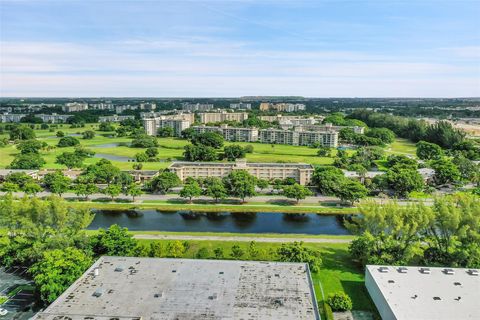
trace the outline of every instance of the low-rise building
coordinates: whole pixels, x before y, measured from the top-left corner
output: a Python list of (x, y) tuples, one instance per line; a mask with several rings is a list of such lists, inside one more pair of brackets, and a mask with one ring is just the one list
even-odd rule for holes
[(98, 121), (101, 122), (120, 122), (126, 120), (134, 120), (135, 118), (136, 117), (132, 115), (128, 115), (120, 116), (116, 114), (115, 115), (109, 116), (100, 116)]
[(262, 102), (259, 107), (261, 111), (272, 111), (272, 110), (280, 112), (294, 112), (307, 110), (305, 104), (301, 104), (297, 103), (298, 104), (288, 103), (278, 103), (276, 104), (272, 103), (268, 103)]
[(227, 121), (231, 121), (242, 122), (247, 119), (248, 119), (248, 113), (244, 112), (229, 112), (223, 111), (221, 112), (203, 113), (199, 113), (200, 122), (204, 124), (211, 123), (215, 123)]
[(116, 114), (120, 114), (127, 110), (136, 110), (140, 107), (136, 105), (122, 105), (120, 106), (115, 106), (115, 112)]
[(154, 103), (140, 103), (139, 107), (141, 111), (142, 110), (155, 110), (156, 108), (156, 104)]
[(151, 319), (165, 320), (174, 319), (211, 319), (288, 320), (320, 320), (312, 281), (308, 266), (304, 263), (296, 263), (184, 259), (170, 259), (104, 256), (97, 260), (90, 268), (47, 308), (33, 317), (32, 320), (85, 319), (105, 320), (110, 319), (132, 320)]
[(197, 133), (214, 132), (218, 133), (223, 136), (225, 140), (229, 141), (242, 142), (254, 142), (258, 141), (258, 129), (254, 128), (235, 127), (231, 127), (227, 125), (215, 126), (208, 126), (202, 125), (200, 126), (194, 126), (192, 127)]
[(269, 180), (292, 178), (296, 180), (299, 184), (308, 185), (311, 181), (314, 170), (313, 166), (309, 164), (297, 163), (250, 163), (243, 159), (238, 159), (234, 162), (225, 163), (223, 162), (175, 162), (169, 167), (170, 171), (175, 172), (182, 181), (189, 177), (196, 178), (200, 178), (215, 177), (222, 178), (226, 176), (231, 172), (235, 170), (245, 170), (257, 178)]
[(0, 121), (3, 123), (18, 123), (24, 117), (28, 115), (26, 114), (13, 114), (5, 113), (0, 115)]
[(367, 265), (365, 273), (365, 285), (383, 320), (401, 320), (420, 319), (424, 320), (471, 319), (478, 319), (480, 312), (478, 301), (480, 282), (479, 269), (425, 267), (410, 267)]
[(248, 110), (250, 110), (252, 107), (250, 103), (246, 103), (240, 102), (238, 103), (231, 103), (230, 106), (231, 109)]
[(97, 110), (114, 110), (114, 106), (113, 103), (109, 102), (101, 102), (103, 103), (98, 103), (90, 104), (90, 109)]
[(24, 173), (34, 179), (38, 179), (38, 170), (22, 169), (0, 169), (0, 181), (4, 181), (7, 176), (14, 173)]
[(72, 102), (71, 103), (67, 103), (63, 106), (62, 107), (62, 111), (65, 112), (76, 112), (88, 110), (88, 103), (84, 103)]

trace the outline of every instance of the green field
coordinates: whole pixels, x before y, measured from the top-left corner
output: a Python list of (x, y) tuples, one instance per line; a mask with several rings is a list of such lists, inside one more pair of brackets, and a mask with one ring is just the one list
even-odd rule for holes
[(401, 154), (408, 155), (416, 156), (416, 148), (415, 143), (412, 142), (406, 139), (399, 138), (395, 138), (397, 139), (391, 144), (387, 147), (387, 153)]
[[(320, 251), (323, 263), (320, 272), (312, 274), (317, 300), (319, 300), (319, 306), (321, 306), (322, 298), (320, 287), (320, 282), (326, 296), (337, 291), (344, 291), (352, 298), (354, 310), (363, 310), (375, 312), (375, 308), (371, 301), (364, 285), (364, 273), (357, 265), (352, 262), (348, 252), (348, 244), (312, 243), (306, 243), (305, 246), (312, 249)], [(235, 243), (247, 252), (249, 242), (216, 241), (202, 240), (196, 241), (192, 240), (188, 242), (188, 248), (182, 258), (195, 258), (197, 253), (200, 248), (207, 248), (213, 258), (214, 248), (222, 248), (224, 253), (224, 258), (230, 258), (231, 248)], [(281, 245), (280, 243), (271, 243), (257, 242), (257, 247), (259, 250), (258, 260), (274, 260), (275, 252)], [(139, 240), (141, 244), (146, 245), (154, 241), (161, 243), (164, 248), (170, 240)], [(248, 259), (247, 253), (242, 259)]]

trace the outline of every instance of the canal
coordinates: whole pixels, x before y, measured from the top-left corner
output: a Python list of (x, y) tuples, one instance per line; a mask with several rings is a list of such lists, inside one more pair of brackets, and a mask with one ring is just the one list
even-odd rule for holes
[(296, 214), (262, 212), (255, 213), (247, 212), (243, 213), (235, 212), (209, 212), (175, 211), (137, 210), (95, 210), (95, 218), (87, 229), (94, 230), (100, 228), (108, 228), (111, 224), (116, 224), (134, 231), (160, 231), (183, 232), (221, 232), (244, 233), (272, 233), (305, 234), (349, 235), (348, 231), (343, 225), (343, 215)]

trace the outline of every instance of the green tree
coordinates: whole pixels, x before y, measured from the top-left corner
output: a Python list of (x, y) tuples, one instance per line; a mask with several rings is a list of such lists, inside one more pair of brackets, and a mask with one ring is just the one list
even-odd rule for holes
[(389, 129), (387, 128), (369, 128), (365, 134), (366, 136), (379, 139), (384, 143), (387, 144), (393, 143), (395, 139), (395, 133)]
[(99, 191), (95, 184), (91, 183), (77, 183), (72, 187), (74, 187), (74, 191), (77, 196), (84, 196), (86, 201), (87, 199), (88, 201), (89, 196)]
[(168, 242), (166, 250), (167, 252), (167, 256), (171, 258), (181, 258), (184, 254), (186, 252), (186, 248), (184, 244), (180, 241), (176, 240), (174, 241)]
[(394, 166), (387, 171), (386, 176), (386, 182), (388, 183), (389, 187), (393, 189), (397, 195), (403, 197), (407, 197), (410, 192), (415, 191), (421, 191), (425, 185), (422, 177), (416, 169), (399, 164)]
[(314, 272), (318, 272), (322, 263), (322, 260), (318, 251), (311, 250), (305, 247), (303, 242), (298, 242), (294, 241), (296, 242), (285, 244), (287, 243), (283, 243), (277, 251), (277, 255), (280, 261), (287, 262), (303, 262), (308, 264), (311, 271)]
[(20, 142), (17, 147), (21, 152), (23, 154), (28, 154), (35, 153), (37, 154), (41, 152), (39, 151), (46, 147), (46, 143), (33, 139), (30, 140), (25, 140)]
[(262, 190), (263, 190), (268, 188), (270, 184), (268, 180), (262, 179), (257, 179), (256, 183), (257, 187), (261, 189)]
[(76, 153), (72, 152), (63, 152), (63, 153), (57, 156), (56, 159), (55, 163), (65, 165), (68, 169), (77, 168), (81, 168), (83, 165), (83, 158), (78, 156)]
[(367, 189), (364, 185), (357, 181), (348, 179), (344, 179), (341, 184), (335, 192), (335, 196), (339, 197), (343, 201), (348, 201), (353, 205), (357, 201), (366, 197), (368, 193)]
[(136, 184), (135, 183), (131, 183), (126, 190), (128, 195), (132, 196), (132, 201), (135, 202), (135, 198), (143, 194), (143, 192), (140, 187)]
[(239, 197), (244, 204), (246, 197), (251, 197), (255, 195), (256, 178), (250, 174), (245, 170), (235, 170), (230, 173), (224, 178), (224, 183), (228, 194), (232, 196)]
[(111, 256), (131, 256), (134, 252), (137, 246), (137, 240), (133, 239), (133, 235), (129, 234), (127, 228), (123, 228), (116, 224), (110, 226), (107, 230), (103, 229), (99, 229), (98, 234), (91, 237), (90, 244), (92, 250), (96, 256), (106, 255)]
[(20, 186), (19, 188), (18, 184), (10, 182), (4, 182), (1, 186), (1, 190), (8, 193), (16, 192), (20, 191)]
[(296, 199), (296, 203), (299, 204), (299, 200), (303, 200), (308, 196), (314, 195), (313, 194), (308, 188), (297, 183), (293, 184), (295, 185), (287, 185), (283, 187), (283, 195), (287, 197), (287, 198)]
[(225, 158), (229, 161), (234, 161), (239, 158), (244, 158), (246, 154), (245, 150), (242, 146), (238, 145), (229, 145), (224, 147), (224, 158)]
[(206, 133), (202, 133), (194, 135), (191, 140), (191, 143), (195, 145), (202, 145), (207, 147), (211, 147), (217, 149), (222, 147), (224, 143), (224, 139), (223, 136), (218, 133), (214, 132), (204, 132)]
[(183, 198), (188, 198), (190, 203), (192, 202), (192, 198), (195, 197), (199, 196), (202, 194), (202, 190), (198, 182), (193, 179), (191, 179), (186, 182), (184, 186), (180, 192), (180, 196)]
[(320, 147), (317, 152), (317, 155), (321, 157), (331, 157), (332, 155), (332, 148), (328, 147)]
[(35, 139), (35, 134), (34, 130), (30, 127), (25, 125), (21, 125), (17, 126), (13, 126), (10, 130), (9, 135), (10, 140), (28, 140)]
[(344, 174), (340, 169), (333, 167), (316, 167), (312, 179), (313, 183), (316, 185), (320, 193), (324, 195), (334, 195), (337, 189), (339, 184), (345, 179)]
[(190, 144), (185, 146), (183, 156), (186, 161), (212, 161), (217, 160), (217, 151), (213, 147), (202, 145), (201, 144), (197, 145)]
[(416, 153), (418, 158), (424, 160), (436, 160), (440, 159), (443, 155), (444, 154), (442, 149), (439, 145), (432, 143), (431, 143), (424, 141), (419, 141), (416, 145)]
[(224, 252), (222, 248), (220, 247), (218, 247), (214, 249), (214, 253), (215, 259), (223, 259), (224, 257)]
[(14, 169), (39, 169), (45, 165), (46, 161), (38, 154), (30, 153), (32, 154), (17, 154), (9, 166), (9, 168)]
[(172, 137), (174, 135), (174, 131), (173, 128), (169, 127), (162, 127), (164, 128), (159, 128), (157, 132), (157, 136), (162, 137)]
[(149, 186), (150, 191), (155, 192), (166, 193), (172, 188), (179, 186), (181, 182), (177, 175), (173, 172), (168, 171), (164, 171), (159, 174), (159, 175), (155, 177), (150, 181)]
[(77, 138), (70, 136), (65, 136), (67, 137), (62, 137), (59, 141), (57, 145), (57, 147), (63, 148), (64, 147), (70, 147), (75, 146), (80, 144), (79, 140)]
[(118, 196), (122, 191), (122, 189), (120, 185), (114, 184), (110, 184), (105, 188), (101, 191), (106, 195), (108, 195), (111, 197), (111, 201), (114, 201), (114, 198)]
[(236, 244), (232, 246), (231, 251), (231, 257), (234, 259), (239, 260), (244, 256), (245, 252), (239, 245)]
[(16, 184), (22, 189), (26, 186), (25, 185), (34, 181), (34, 179), (29, 175), (24, 172), (14, 172), (12, 173), (11, 173), (5, 177), (5, 182), (10, 182)]
[(29, 182), (28, 184), (27, 182), (23, 188), (23, 190), (26, 194), (35, 196), (38, 193), (42, 191), (43, 191), (42, 187), (38, 184), (34, 182)]
[(92, 263), (92, 259), (81, 250), (71, 247), (61, 250), (58, 249), (45, 251), (41, 260), (32, 266), (29, 271), (33, 278), (37, 289), (39, 290), (42, 301), (47, 303), (51, 303), (88, 269)]
[(249, 244), (248, 249), (248, 254), (250, 258), (254, 260), (258, 257), (259, 253), (260, 253), (256, 242), (255, 241), (251, 241)]
[(95, 183), (103, 183), (110, 184), (114, 182), (116, 178), (120, 175), (120, 169), (113, 165), (110, 161), (105, 159), (102, 159), (96, 163), (89, 166), (82, 172), (82, 177), (88, 177), (88, 179)]
[(57, 131), (56, 134), (56, 136), (62, 138), (60, 137), (65, 137), (65, 133), (62, 131)]
[(61, 171), (58, 170), (54, 172), (46, 174), (43, 181), (45, 185), (51, 192), (60, 196), (67, 191), (70, 186), (71, 182), (71, 179), (64, 175)]
[(158, 148), (154, 147), (149, 147), (151, 148), (147, 148), (145, 152), (146, 155), (151, 158), (156, 157), (159, 153)]
[(433, 161), (431, 164), (431, 168), (435, 170), (434, 181), (437, 185), (451, 184), (455, 184), (460, 183), (461, 179), (461, 175), (459, 170), (457, 166), (449, 159), (444, 158), (442, 159)]
[(99, 129), (97, 130), (105, 132), (115, 131), (115, 127), (112, 123), (108, 122), (102, 122), (101, 124), (100, 122)]
[(330, 294), (327, 299), (327, 304), (331, 307), (333, 311), (347, 311), (352, 310), (353, 305), (351, 299), (346, 293), (342, 292), (335, 292), (337, 293)]
[(204, 195), (208, 196), (215, 199), (215, 202), (217, 202), (221, 199), (223, 199), (227, 197), (227, 191), (221, 179), (214, 177), (211, 177), (207, 178), (204, 184), (205, 188), (204, 191)]
[(89, 139), (89, 140), (94, 138), (95, 136), (95, 132), (92, 130), (87, 130), (83, 132), (82, 133), (82, 138), (85, 139)]

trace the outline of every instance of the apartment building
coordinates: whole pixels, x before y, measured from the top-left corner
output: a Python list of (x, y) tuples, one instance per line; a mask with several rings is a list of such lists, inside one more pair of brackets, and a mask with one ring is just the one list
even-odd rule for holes
[(154, 103), (140, 103), (139, 107), (141, 111), (142, 110), (155, 110), (156, 108), (156, 104)]
[(62, 111), (65, 112), (76, 112), (88, 110), (88, 103), (83, 103), (74, 102), (70, 103), (66, 103), (63, 107), (62, 105)]
[(153, 118), (164, 117), (164, 119), (179, 120), (184, 120), (189, 121), (192, 125), (195, 121), (195, 115), (196, 114), (187, 112), (179, 111), (173, 111), (176, 113), (172, 114), (168, 114), (168, 113), (172, 113), (171, 109), (166, 111), (154, 112), (153, 111), (144, 113), (140, 113), (140, 117), (143, 119), (148, 118)]
[(234, 162), (229, 163), (217, 162), (175, 162), (169, 167), (170, 171), (175, 172), (179, 178), (183, 181), (189, 177), (196, 178), (216, 177), (221, 178), (225, 177), (234, 170), (245, 170), (254, 176), (260, 179), (270, 180), (292, 178), (296, 180), (298, 184), (308, 185), (311, 181), (314, 170), (313, 166), (309, 164), (297, 163), (249, 163), (244, 159), (238, 159)]
[(264, 102), (260, 104), (260, 110), (263, 111), (272, 111), (272, 110), (280, 112), (291, 112), (302, 111), (306, 110), (306, 108), (305, 104), (282, 103), (276, 103), (278, 104), (270, 103), (266, 103)]
[(100, 116), (99, 118), (99, 122), (119, 122), (130, 119), (133, 120), (135, 119), (135, 116), (131, 115), (127, 115), (121, 116), (117, 115), (113, 115), (111, 116)]
[(106, 103), (100, 103), (90, 104), (90, 109), (97, 110), (114, 110), (114, 106), (113, 103), (109, 102), (104, 102)]
[(200, 121), (200, 122), (205, 124), (208, 123), (214, 123), (227, 121), (231, 121), (242, 122), (247, 119), (248, 119), (248, 113), (244, 112), (234, 112), (228, 113), (230, 112), (223, 111), (223, 112), (201, 113), (199, 113)]
[(225, 140), (229, 141), (246, 142), (255, 142), (281, 144), (300, 146), (309, 146), (316, 143), (319, 143), (323, 146), (334, 148), (338, 147), (338, 132), (332, 130), (323, 132), (317, 131), (290, 130), (276, 129), (271, 128), (267, 129), (248, 128), (238, 127), (231, 127), (227, 125), (217, 126), (203, 126), (195, 126), (191, 127), (198, 133), (211, 132), (216, 132), (223, 136)]
[(198, 133), (211, 132), (216, 132), (223, 136), (225, 140), (229, 141), (244, 142), (254, 142), (258, 141), (258, 129), (254, 128), (232, 127), (227, 126), (229, 125), (215, 126), (207, 126), (203, 125), (201, 126), (195, 126), (191, 127)]
[(231, 109), (247, 110), (251, 110), (252, 107), (250, 103), (245, 103), (239, 102), (241, 103), (231, 103), (230, 106)]
[(120, 106), (115, 106), (115, 113), (118, 114), (122, 113), (127, 110), (136, 110), (140, 107), (138, 106), (127, 105), (124, 105)]
[(66, 123), (67, 119), (73, 116), (71, 115), (61, 115), (54, 113), (52, 114), (40, 114), (34, 115), (37, 117), (41, 119), (45, 123)]
[(28, 114), (13, 114), (5, 113), (0, 115), (0, 121), (3, 123), (16, 123), (20, 122), (21, 119), (27, 115)]
[(166, 116), (160, 116), (162, 117), (151, 118), (147, 118), (143, 119), (144, 126), (145, 130), (148, 135), (157, 136), (158, 129), (168, 127), (172, 128), (175, 136), (181, 136), (181, 132), (186, 129), (190, 127), (191, 123), (190, 121), (186, 120), (170, 118)]
[(336, 131), (338, 132), (343, 129), (348, 128), (352, 129), (355, 133), (360, 134), (364, 134), (364, 132), (365, 128), (360, 126), (337, 126), (331, 124), (331, 123), (327, 123), (323, 125), (301, 125), (297, 126), (298, 129), (308, 131), (316, 131), (323, 132), (332, 131)]
[(185, 103), (182, 105), (182, 109), (186, 111), (192, 111), (190, 112), (201, 111), (208, 111), (214, 109), (214, 105), (212, 104), (204, 104), (198, 103), (194, 104), (190, 103)]

